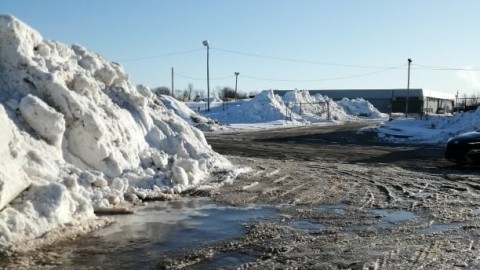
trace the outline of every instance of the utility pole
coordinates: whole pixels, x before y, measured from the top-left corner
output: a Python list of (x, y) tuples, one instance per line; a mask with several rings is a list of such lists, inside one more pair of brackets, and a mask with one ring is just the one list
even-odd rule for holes
[(237, 98), (237, 91), (238, 79), (238, 75), (240, 74), (239, 72), (235, 72), (234, 75), (236, 76), (235, 85), (235, 101)]
[(393, 120), (392, 118), (393, 106), (394, 90), (391, 90), (390, 108), (389, 119), (389, 121)]
[(204, 40), (203, 43), (204, 47), (205, 45), (207, 49), (207, 111), (210, 112), (210, 89), (209, 72), (209, 44), (208, 40)]
[(171, 70), (171, 96), (174, 97), (174, 93), (173, 95), (174, 91), (174, 67), (172, 67)]
[(458, 98), (459, 92), (458, 89), (455, 95), (455, 100), (454, 111), (457, 110), (458, 110)]
[(412, 60), (409, 57), (408, 62), (408, 70), (407, 87), (406, 97), (405, 110), (405, 117), (408, 118), (408, 107), (409, 97), (410, 79), (410, 68)]

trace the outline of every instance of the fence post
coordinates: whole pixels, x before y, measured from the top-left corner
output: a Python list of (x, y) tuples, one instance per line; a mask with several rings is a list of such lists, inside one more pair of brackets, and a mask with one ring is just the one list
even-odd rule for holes
[(330, 120), (331, 119), (330, 112), (329, 100), (326, 100), (327, 108), (327, 119)]

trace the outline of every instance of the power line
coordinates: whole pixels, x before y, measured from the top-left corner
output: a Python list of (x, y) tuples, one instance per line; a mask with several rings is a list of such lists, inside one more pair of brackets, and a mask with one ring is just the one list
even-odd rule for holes
[(447, 67), (433, 66), (416, 64), (412, 64), (412, 65), (420, 67), (421, 68), (416, 68), (414, 69), (421, 70), (436, 70), (443, 71), (441, 70), (448, 71), (480, 71), (480, 69), (476, 68), (461, 68)]
[(358, 77), (367, 76), (387, 71), (400, 68), (406, 66), (406, 64), (404, 64), (399, 66), (386, 68), (384, 69), (372, 72), (357, 74), (347, 76), (337, 77), (328, 78), (314, 79), (303, 80), (283, 79), (263, 78), (259, 77), (244, 75), (242, 73), (242, 77), (244, 77), (250, 79), (268, 81), (289, 82), (315, 82), (324, 81), (341, 80), (353, 78)]
[[(404, 66), (396, 67), (381, 66), (359, 65), (348, 64), (325, 62), (315, 61), (298, 59), (281, 57), (263, 55), (251, 53), (242, 52), (231, 50), (211, 47), (210, 49), (223, 52), (251, 57), (261, 58), (279, 61), (302, 63), (319, 65), (334, 66), (355, 68), (376, 69), (400, 69)], [(202, 48), (188, 50), (175, 52), (159, 55), (144, 56), (140, 57), (117, 60), (119, 62), (127, 62), (148, 60), (173, 56), (187, 54), (205, 50)], [(412, 64), (412, 66), (416, 66), (415, 70), (423, 70), (446, 71), (480, 71), (480, 68), (461, 68), (440, 66), (436, 66), (416, 64)], [(301, 80), (282, 80), (285, 81), (303, 81)], [(319, 81), (317, 80), (302, 80), (305, 81)], [(197, 80), (204, 80), (197, 78), (190, 78)], [(276, 80), (275, 78), (270, 80)], [(219, 79), (224, 79), (223, 77)]]
[[(193, 80), (202, 81), (206, 81), (206, 78), (197, 78), (185, 75), (179, 74), (180, 73), (175, 73), (175, 75), (176, 75), (183, 78)], [(218, 77), (210, 78), (210, 80), (222, 80), (230, 78), (233, 78), (234, 75), (230, 75), (228, 76), (222, 77)]]
[(120, 62), (126, 62), (137, 61), (148, 60), (153, 59), (166, 57), (178, 55), (186, 54), (203, 50), (203, 48), (199, 49), (195, 49), (183, 51), (176, 52), (160, 55), (146, 56), (134, 58), (119, 60), (117, 61)]
[(273, 60), (291, 62), (303, 63), (321, 65), (333, 66), (348, 67), (354, 68), (358, 68), (379, 69), (390, 68), (392, 67), (382, 66), (357, 65), (347, 64), (335, 63), (306, 60), (289, 58), (271, 56), (249, 53), (248, 53), (236, 51), (224, 49), (211, 47), (210, 49), (228, 53), (246, 56)]

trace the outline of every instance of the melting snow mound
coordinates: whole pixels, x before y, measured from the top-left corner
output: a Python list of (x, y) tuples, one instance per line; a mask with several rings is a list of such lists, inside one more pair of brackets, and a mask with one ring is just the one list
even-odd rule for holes
[(282, 98), (271, 90), (265, 90), (260, 93), (250, 100), (237, 101), (229, 106), (227, 103), (227, 109), (222, 111), (218, 109), (206, 114), (210, 117), (227, 124), (260, 123), (272, 122), (281, 120), (285, 120), (284, 124), (304, 124), (333, 121), (336, 122), (356, 120), (367, 117), (373, 119), (384, 119), (388, 115), (380, 113), (371, 103), (363, 99), (344, 99), (337, 103), (328, 97), (319, 94), (315, 96), (311, 96), (307, 90), (297, 90), (286, 92)]
[(381, 112), (377, 109), (369, 102), (362, 98), (358, 98), (352, 99), (344, 98), (337, 102), (348, 114), (355, 116), (371, 118), (377, 119), (382, 118), (386, 118), (389, 116), (386, 114)]
[(200, 130), (190, 127), (185, 121), (163, 106), (148, 88), (141, 86), (133, 86), (119, 64), (111, 62), (79, 45), (68, 46), (56, 41), (44, 40), (40, 34), (12, 16), (0, 15), (0, 105), (0, 151), (2, 156), (0, 163), (0, 246), (4, 247), (39, 236), (66, 223), (94, 218), (94, 209), (114, 206), (124, 202), (126, 198), (142, 198), (156, 194), (178, 192), (205, 183), (211, 173), (220, 170), (232, 173), (234, 169), (229, 161), (212, 150)]

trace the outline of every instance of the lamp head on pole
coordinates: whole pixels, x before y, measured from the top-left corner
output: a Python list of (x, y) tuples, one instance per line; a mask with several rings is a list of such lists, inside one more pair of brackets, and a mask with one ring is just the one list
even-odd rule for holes
[(409, 58), (408, 61), (410, 63), (413, 61)]
[(209, 47), (209, 43), (208, 40), (205, 40), (202, 42), (204, 46)]
[(240, 73), (238, 72), (234, 72), (234, 75), (238, 76)]

